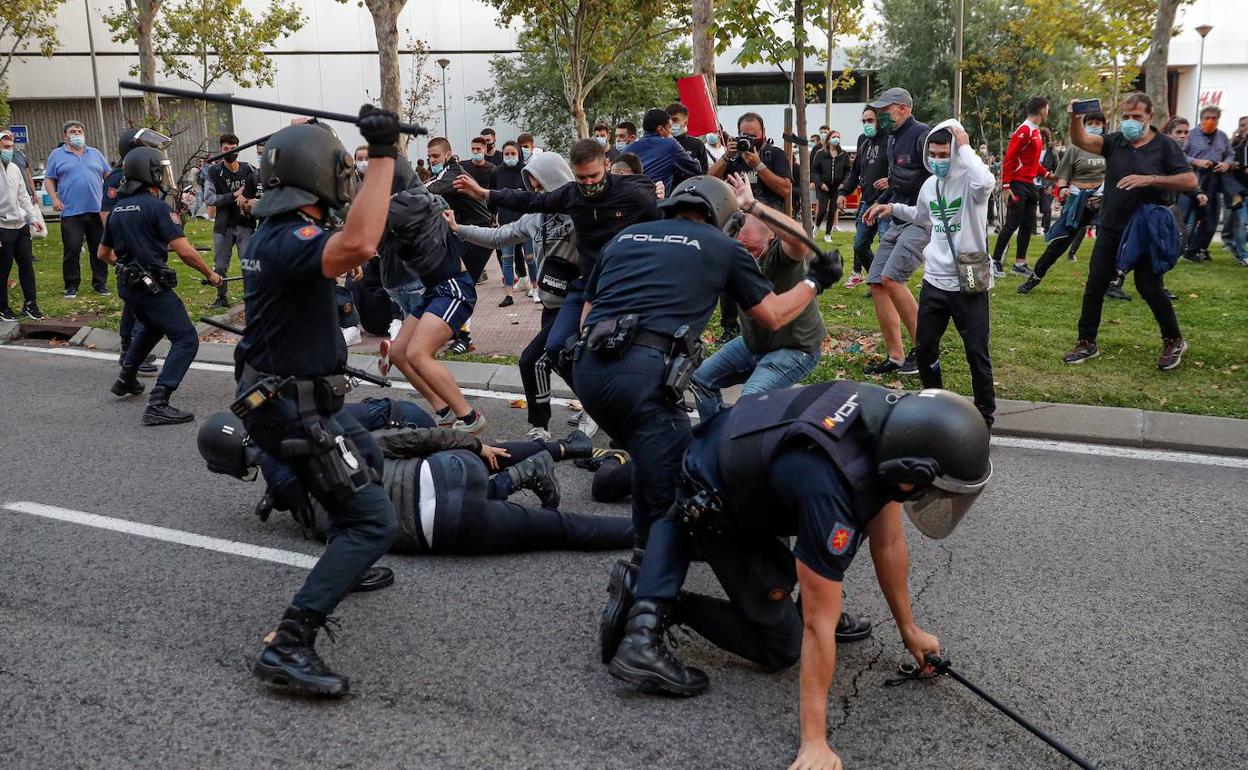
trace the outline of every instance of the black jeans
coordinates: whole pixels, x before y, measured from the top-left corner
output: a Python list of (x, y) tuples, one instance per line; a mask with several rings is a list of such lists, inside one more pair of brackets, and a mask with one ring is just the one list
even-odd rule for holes
[(173, 290), (167, 289), (155, 295), (143, 289), (119, 287), (120, 296), (134, 315), (136, 321), (130, 345), (126, 348), (123, 367), (138, 368), (162, 337), (167, 337), (172, 345), (155, 383), (173, 390), (178, 388), (195, 357), (199, 344), (198, 336), (181, 300)]
[(720, 320), (722, 329), (726, 331), (732, 330), (738, 334), (740, 330), (739, 307), (735, 298), (726, 292), (725, 294), (721, 295), (720, 302), (721, 317)]
[(33, 305), (36, 301), (36, 279), (33, 264), (33, 250), (31, 237), (27, 225), (14, 229), (0, 229), (0, 287), (3, 287), (3, 293), (0, 297), (0, 308), (8, 309), (8, 281), (14, 261), (17, 265), (18, 275), (24, 303)]
[(63, 248), (63, 262), (62, 267), (64, 284), (66, 291), (77, 291), (81, 281), (80, 253), (84, 242), (87, 244), (92, 288), (101, 291), (107, 289), (108, 267), (97, 255), (103, 231), (103, 224), (98, 213), (87, 213), (61, 218), (60, 223)]
[(1045, 233), (1050, 229), (1052, 222), (1052, 211), (1053, 197), (1051, 187), (1042, 189), (1039, 198), (1039, 209), (1042, 229)]
[(1077, 225), (1068, 235), (1054, 239), (1048, 243), (1044, 252), (1035, 265), (1034, 272), (1037, 278), (1043, 278), (1064, 252), (1072, 253), (1076, 252), (1086, 233), (1086, 229), (1096, 217), (1097, 211), (1092, 209), (1085, 205)]
[(551, 389), (550, 378), (552, 367), (547, 350), (547, 342), (552, 328), (559, 313), (559, 308), (543, 307), (540, 330), (524, 349), (519, 358), (519, 369), (527, 404), (529, 425), (547, 429), (551, 417), (550, 396)]
[(825, 233), (830, 233), (833, 222), (833, 216), (835, 212), (835, 200), (830, 193), (822, 190), (816, 190), (817, 208), (815, 222), (816, 229), (826, 221), (826, 226)]
[(1196, 220), (1186, 249), (1189, 254), (1201, 251), (1207, 251), (1221, 224), (1220, 213), (1220, 184), (1222, 176), (1203, 169), (1200, 173), (1200, 185), (1207, 198), (1205, 206), (1199, 207), (1193, 199), (1193, 207), (1196, 212)]
[(943, 388), (943, 383), (939, 357), (940, 342), (951, 319), (963, 341), (971, 377), (974, 403), (990, 427), (993, 423), (995, 411), (995, 395), (989, 345), (990, 336), (989, 291), (974, 294), (943, 290), (924, 280), (919, 299), (916, 348), (916, 356), (923, 388)]
[(998, 236), (992, 255), (993, 262), (1000, 264), (1011, 237), (1017, 232), (1016, 255), (1016, 262), (1025, 261), (1030, 240), (1035, 228), (1037, 211), (1039, 200), (1039, 190), (1034, 184), (1016, 181), (1010, 183), (1010, 191), (1015, 195), (1015, 200), (1006, 204), (1007, 209), (1004, 225)]
[[(1092, 253), (1078, 326), (1079, 338), (1095, 342), (1100, 325), (1105, 291), (1116, 276), (1116, 260), (1123, 232), (1102, 227), (1098, 231), (1098, 236)], [(1162, 275), (1153, 271), (1150, 259), (1146, 256), (1138, 260), (1133, 271), (1135, 287), (1154, 315), (1163, 338), (1177, 338), (1182, 336), (1172, 302), (1165, 292)]]

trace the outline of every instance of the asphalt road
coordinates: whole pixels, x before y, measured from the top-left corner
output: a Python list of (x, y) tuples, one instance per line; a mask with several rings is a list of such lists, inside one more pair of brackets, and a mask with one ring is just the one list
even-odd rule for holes
[[(3, 510), (4, 503), (28, 501), (307, 554), (319, 551), (286, 517), (262, 524), (250, 514), (259, 487), (208, 473), (194, 448), (195, 425), (142, 428), (140, 399), (119, 403), (106, 392), (116, 368), (105, 361), (0, 348), (0, 768), (67, 767), (786, 768), (797, 746), (797, 669), (768, 676), (692, 637), (677, 652), (711, 674), (712, 688), (696, 700), (671, 700), (638, 695), (617, 684), (596, 661), (596, 623), (613, 554), (538, 554), (479, 558), (387, 557), (399, 580), (392, 589), (348, 599), (338, 610), (345, 626), (337, 644), (321, 643), (326, 659), (352, 678), (353, 697), (342, 702), (320, 702), (271, 694), (245, 668), (305, 575), (302, 569)], [(997, 447), (995, 480), (956, 535), (941, 544), (923, 540), (911, 529), (912, 587), (919, 624), (938, 635), (957, 669), (1103, 768), (1243, 768), (1248, 761), (1248, 693), (1241, 658), (1246, 602), (1245, 469)], [(830, 705), (831, 739), (849, 768), (1057, 768), (1070, 766), (1057, 754), (950, 680), (883, 687), (906, 655), (879, 592), (865, 550), (846, 581), (849, 608), (877, 619), (873, 641), (842, 647)], [(175, 402), (202, 415), (226, 407), (232, 384), (228, 373), (193, 370)], [(561, 467), (565, 509), (627, 511), (590, 502), (587, 472)], [(498, 400), (478, 399), (497, 439), (523, 433), (523, 413)]]

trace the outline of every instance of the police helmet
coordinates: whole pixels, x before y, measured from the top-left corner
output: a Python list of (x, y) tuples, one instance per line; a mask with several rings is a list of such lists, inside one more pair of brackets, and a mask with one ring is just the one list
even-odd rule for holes
[(141, 146), (133, 149), (124, 156), (122, 164), (123, 182), (119, 191), (124, 195), (130, 195), (152, 186), (157, 186), (164, 194), (171, 186), (171, 176), (170, 163), (159, 150), (151, 147)]
[(877, 449), (880, 476), (892, 484), (913, 484), (914, 490), (905, 504), (906, 515), (925, 536), (941, 539), (951, 533), (983, 490), (993, 473), (989, 453), (990, 434), (982, 416), (968, 400), (949, 391), (931, 389), (901, 395), (891, 409), (881, 432)]
[(701, 175), (687, 179), (679, 184), (658, 203), (658, 208), (667, 216), (672, 216), (675, 211), (692, 205), (704, 209), (709, 223), (722, 230), (739, 209), (732, 187), (722, 180), (715, 177)]
[(139, 147), (150, 147), (162, 150), (166, 149), (171, 142), (170, 138), (151, 129), (141, 127), (124, 130), (120, 135), (118, 142), (118, 150), (117, 157), (123, 159), (132, 150)]
[(341, 143), (328, 127), (317, 123), (304, 123), (286, 127), (273, 134), (266, 143), (260, 163), (259, 180), (265, 194), (253, 205), (253, 215), (266, 217), (297, 210), (306, 205), (320, 205), (328, 209), (344, 207), (351, 199), (354, 188), (354, 162)]
[(260, 452), (250, 442), (246, 429), (241, 420), (231, 412), (217, 412), (205, 420), (198, 431), (197, 446), (210, 471), (249, 481), (255, 479)]

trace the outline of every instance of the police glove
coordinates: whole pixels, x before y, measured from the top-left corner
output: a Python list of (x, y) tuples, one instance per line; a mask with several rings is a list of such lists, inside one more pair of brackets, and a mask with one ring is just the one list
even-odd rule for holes
[(843, 274), (843, 265), (839, 250), (834, 250), (830, 253), (824, 252), (817, 252), (810, 262), (806, 278), (814, 282), (819, 293), (837, 283)]
[(392, 158), (397, 157), (397, 146), (400, 130), (400, 125), (397, 114), (366, 104), (360, 108), (357, 127), (361, 134), (368, 143), (369, 158), (387, 157)]

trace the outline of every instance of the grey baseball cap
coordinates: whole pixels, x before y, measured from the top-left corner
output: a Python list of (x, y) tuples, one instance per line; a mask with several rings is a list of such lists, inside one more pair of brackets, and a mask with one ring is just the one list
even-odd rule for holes
[(905, 106), (912, 107), (913, 103), (912, 97), (909, 91), (900, 87), (893, 87), (886, 90), (873, 101), (869, 103), (869, 106), (876, 109), (880, 109), (893, 104), (900, 104)]

